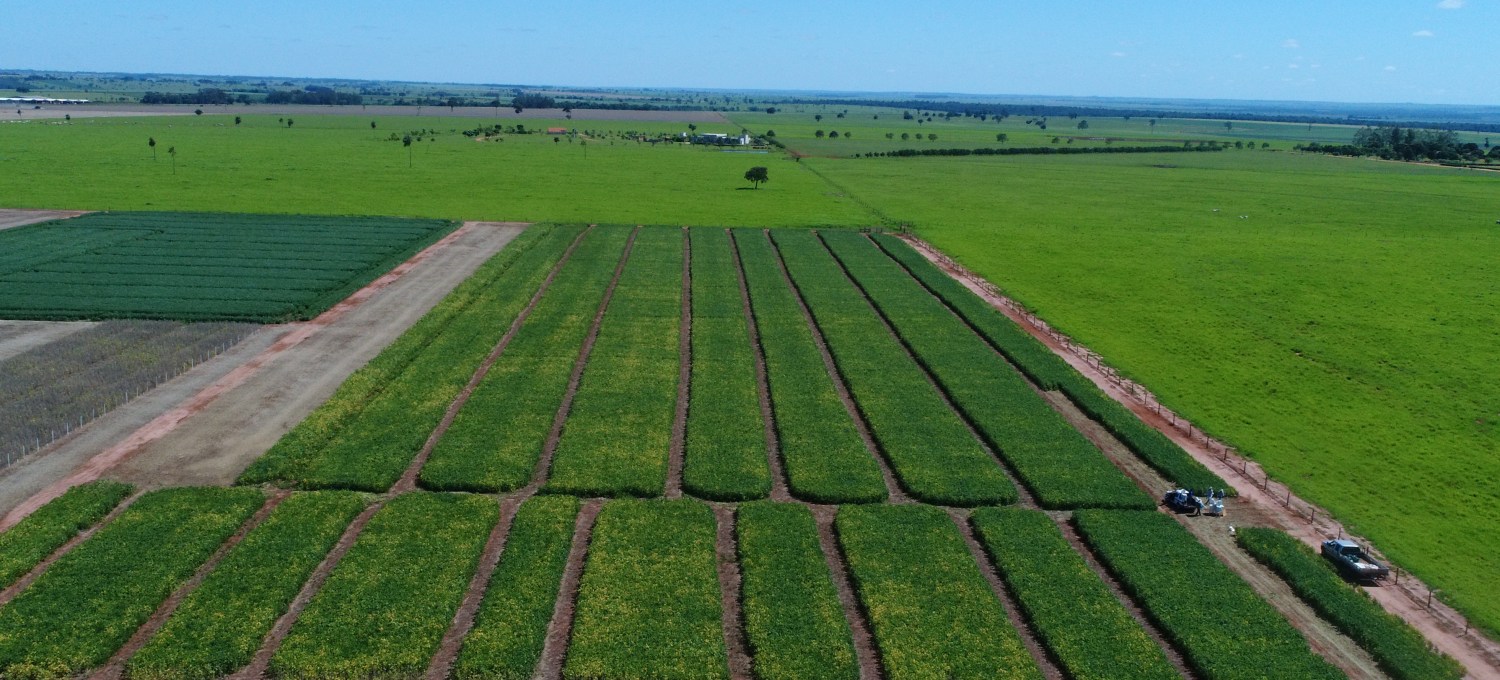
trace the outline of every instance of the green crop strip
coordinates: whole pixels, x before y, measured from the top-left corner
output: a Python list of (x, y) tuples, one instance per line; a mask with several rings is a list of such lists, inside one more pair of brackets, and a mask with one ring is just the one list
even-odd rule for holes
[(642, 228), (638, 234), (602, 324), (556, 452), (546, 490), (586, 496), (657, 496), (664, 488), (676, 403), (680, 360), (678, 347), (682, 298), (683, 232), (675, 228)]
[(10, 529), (0, 534), (0, 590), (7, 588), (34, 568), (43, 560), (80, 532), (96, 524), (131, 493), (132, 486), (111, 481), (97, 481), (73, 487), (59, 497), (47, 503)]
[(810, 511), (803, 505), (759, 502), (738, 506), (736, 525), (742, 574), (743, 614), (756, 677), (766, 680), (785, 678), (857, 678), (859, 674), (850, 632), (818, 541), (817, 527)]
[(465, 639), (454, 670), (455, 677), (465, 680), (484, 678), (530, 679), (542, 653), (546, 635), (570, 549), (580, 501), (572, 496), (536, 496), (521, 506), (508, 533), (502, 558), (491, 580), (474, 627)]
[(330, 491), (295, 494), (280, 504), (263, 523), (254, 529), (183, 602), (157, 634), (129, 662), (129, 677), (140, 680), (207, 679), (225, 676), (247, 665), (276, 621), (283, 614), (304, 583), (339, 538), (345, 528), (366, 503), (360, 495), (352, 492)]
[(971, 519), (987, 552), (998, 568), (998, 572), (1014, 594), (1026, 618), (1070, 678), (1081, 680), (1120, 678), (1179, 678), (1166, 656), (1065, 539), (1049, 517), (1038, 512), (1010, 508), (985, 508), (975, 511)]
[(574, 228), (555, 228), (539, 232), (538, 237), (512, 243), (366, 366), (347, 379), (334, 395), (240, 475), (240, 483), (280, 482), (304, 488), (344, 488), (380, 492), (390, 487), (422, 446), (456, 396), (557, 261), (579, 232)]
[(941, 509), (914, 505), (842, 506), (835, 523), (861, 601), (872, 622), (872, 629), (888, 678), (1039, 678), (1043, 677), (975, 563), (955, 525)]
[(1145, 462), (1173, 483), (1190, 489), (1227, 488), (1228, 484), (1189, 455), (1164, 435), (1144, 423), (1128, 409), (1106, 395), (1058, 356), (1000, 312), (942, 271), (899, 238), (879, 233), (873, 237), (883, 249), (947, 304), (1042, 389), (1062, 391), (1082, 410), (1123, 442)]
[(778, 441), (791, 494), (799, 499), (822, 503), (879, 502), (887, 496), (880, 468), (863, 443), (854, 422), (838, 396), (792, 290), (785, 284), (772, 246), (760, 230), (734, 230), (734, 235), (749, 290), (753, 313), (765, 359)]
[(691, 230), (692, 258), (692, 368), (683, 478), (683, 489), (696, 496), (719, 501), (740, 501), (766, 497), (771, 487), (764, 424), (761, 420), (753, 351), (746, 322), (734, 255), (727, 232), (721, 229), (700, 228)]
[(271, 662), (271, 673), (280, 678), (323, 678), (416, 677), (424, 673), (463, 598), (486, 541), (499, 515), (498, 503), (488, 497), (415, 492), (396, 497), (377, 513), (300, 617)]
[(1033, 391), (1022, 376), (936, 298), (859, 233), (848, 231), (825, 231), (820, 234), (835, 255), (920, 361), (934, 376), (955, 405), (1010, 464), (1041, 506), (1060, 510), (1082, 507), (1151, 508), (1156, 504), (1098, 450)]
[(598, 518), (578, 596), (574, 624), (563, 675), (567, 678), (636, 677), (671, 678), (728, 678), (715, 550), (716, 524), (710, 507), (693, 500), (665, 501), (623, 500), (606, 504)]
[(921, 368), (911, 360), (813, 233), (804, 231), (780, 231), (773, 236), (791, 276), (811, 310), (854, 397), (902, 484), (914, 498), (942, 505), (967, 506), (1016, 502), (1017, 493), (1011, 482), (928, 381)]
[(1388, 613), (1361, 591), (1345, 582), (1320, 556), (1284, 532), (1265, 528), (1245, 528), (1238, 531), (1236, 538), (1242, 548), (1285, 580), (1297, 594), (1322, 616), (1368, 651), (1384, 671), (1399, 680), (1455, 680), (1466, 675), (1463, 667), (1451, 658), (1431, 650), (1422, 635), (1400, 618)]
[(36, 582), (0, 611), (0, 678), (62, 677), (74, 675), (105, 663), (168, 596), (191, 576), (266, 500), (259, 490), (242, 488), (175, 488), (147, 494), (130, 506), (115, 520), (52, 565)]
[(514, 490), (530, 481), (562, 400), (581, 345), (585, 339), (631, 229), (623, 227), (597, 227), (579, 245), (501, 357), (493, 365), (433, 451), (419, 478), (424, 487), (436, 490), (493, 492)]
[(1105, 565), (1183, 653), (1194, 670), (1206, 678), (1339, 678), (1343, 674), (1312, 652), (1301, 634), (1172, 518), (1154, 511), (1081, 510), (1074, 514), (1074, 523)]

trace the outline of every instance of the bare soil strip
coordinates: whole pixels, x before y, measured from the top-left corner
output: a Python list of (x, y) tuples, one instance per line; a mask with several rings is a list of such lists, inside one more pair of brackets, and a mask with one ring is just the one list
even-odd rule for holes
[(490, 353), (475, 370), (470, 380), (451, 403), (440, 422), (391, 491), (398, 494), (415, 489), (417, 477), (439, 441), (450, 427), (475, 390), (520, 330), (561, 270), (582, 241), (593, 230), (592, 226), (580, 233), (564, 252), (537, 290)]
[[(915, 236), (901, 236), (928, 260), (1001, 312), (1147, 424), (1161, 432), (1211, 470), (1227, 480), (1237, 477), (1250, 481), (1237, 487), (1238, 497), (1231, 499), (1227, 509), (1236, 516), (1251, 514), (1255, 522), (1239, 521), (1243, 525), (1259, 524), (1286, 531), (1313, 548), (1342, 530), (1327, 511), (1299, 498), (1289, 497), (1284, 488), (1271, 492), (1262, 467), (1236, 454), (1231, 446), (1207, 436), (1192, 423), (1161, 406), (1155, 395), (1139, 384), (1123, 379), (1093, 351), (1052, 329), (990, 283)], [(1474, 677), (1500, 677), (1500, 643), (1469, 629), (1464, 616), (1440, 601), (1425, 599), (1432, 588), (1404, 572), (1399, 583), (1361, 589), (1389, 612), (1402, 618), (1424, 635), (1436, 649), (1457, 659)], [(1144, 487), (1149, 492), (1161, 487)], [(1141, 479), (1127, 470), (1139, 483)]]
[(573, 624), (577, 595), (584, 568), (594, 523), (602, 507), (603, 500), (594, 499), (584, 503), (576, 520), (574, 537), (559, 589), (553, 616), (549, 624), (541, 658), (533, 676), (542, 680), (555, 680), (561, 677)]
[(664, 496), (670, 500), (682, 497), (682, 479), (687, 419), (689, 406), (692, 359), (692, 345), (691, 341), (692, 317), (691, 237), (688, 229), (683, 227), (683, 258), (681, 308), (681, 316), (679, 328), (679, 361), (678, 392), (670, 445)]
[(826, 341), (800, 291), (792, 280), (778, 248), (767, 229), (764, 233), (776, 255), (776, 260), (784, 281), (795, 298), (813, 337), (835, 389), (872, 457), (880, 468), (888, 494), (888, 503), (912, 503), (911, 499), (900, 486), (883, 452), (871, 434), (869, 426), (854, 401), (827, 346)]
[(0, 209), (0, 231), (36, 223), (57, 220), (68, 219), (86, 214), (90, 211), (65, 211), (43, 210)]
[(136, 631), (123, 647), (116, 651), (107, 664), (90, 675), (90, 680), (117, 680), (124, 676), (125, 664), (158, 632), (187, 596), (196, 590), (221, 561), (253, 530), (258, 526), (290, 495), (290, 491), (278, 490), (267, 498), (261, 509), (249, 518), (194, 574), (191, 578), (170, 595)]
[(629, 236), (618, 261), (617, 266), (602, 298), (588, 333), (582, 344), (562, 400), (555, 415), (553, 423), (535, 469), (531, 486), (539, 488), (547, 481), (555, 452), (560, 440), (566, 420), (580, 385), (582, 376), (599, 333), (602, 321), (633, 248), (636, 236), (639, 232), (639, 226)]
[(463, 640), (471, 630), (493, 574), (497, 567), (505, 548), (509, 532), (519, 508), (533, 493), (530, 488), (506, 499), (502, 503), (500, 519), (493, 529), (464, 598), (441, 642), (438, 650), (430, 662), (426, 677), (430, 680), (446, 680), (461, 649)]
[(314, 571), (287, 609), (278, 619), (263, 641), (260, 649), (247, 667), (229, 677), (235, 680), (257, 680), (264, 677), (272, 659), (299, 616), (355, 542), (370, 520), (385, 505), (383, 500), (372, 504), (357, 516), (346, 529), (335, 546)]
[(716, 523), (716, 551), (718, 578), (721, 590), (722, 626), (727, 652), (730, 676), (737, 680), (752, 678), (752, 660), (749, 654), (741, 609), (742, 583), (735, 532), (735, 506), (726, 504), (714, 504)]
[(46, 571), (52, 564), (91, 537), (99, 530), (113, 521), (145, 493), (138, 490), (121, 502), (98, 522), (70, 539), (39, 563), (29, 572), (7, 588), (0, 591), (0, 606), (6, 605), (22, 592)]
[(26, 321), (4, 320), (0, 322), (0, 362), (10, 359), (31, 349), (45, 345), (72, 334), (95, 326), (99, 322), (79, 321), (60, 322), (52, 321)]
[(861, 680), (879, 680), (882, 676), (881, 663), (878, 649), (874, 643), (866, 611), (855, 594), (846, 560), (839, 546), (834, 525), (838, 506), (826, 505), (808, 505), (815, 518), (818, 529), (819, 543), (829, 569), (845, 618), (849, 625)]
[(1054, 520), (1064, 537), (1072, 547), (1083, 559), (1087, 565), (1105, 584), (1125, 609), (1158, 645), (1164, 652), (1168, 660), (1182, 677), (1193, 680), (1198, 677), (1185, 663), (1182, 653), (1170, 643), (1160, 629), (1149, 619), (1141, 608), (1123, 589), (1117, 579), (1104, 568), (1092, 551), (1082, 540), (1067, 518), (1055, 513), (1048, 513)]
[(761, 344), (757, 321), (754, 314), (748, 286), (736, 241), (731, 232), (729, 242), (743, 304), (743, 312), (755, 367), (757, 392), (764, 428), (767, 454), (772, 486), (770, 497), (773, 501), (784, 502), (793, 500), (787, 489), (788, 483), (780, 449), (773, 406), (771, 400), (764, 350)]
[(1023, 618), (1013, 594), (999, 577), (976, 537), (968, 519), (969, 510), (949, 508), (947, 512), (962, 536), (979, 570), (1002, 605), (1011, 624), (1018, 633), (1021, 640), (1047, 680), (1061, 680), (1064, 676), (1059, 666), (1045, 647), (1038, 642), (1035, 632)]

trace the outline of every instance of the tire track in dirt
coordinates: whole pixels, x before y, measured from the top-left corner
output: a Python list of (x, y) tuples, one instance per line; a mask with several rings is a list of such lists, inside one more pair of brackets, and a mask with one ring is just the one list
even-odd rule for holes
[(1001, 580), (976, 537), (968, 519), (971, 511), (955, 508), (948, 508), (947, 513), (956, 526), (981, 574), (1001, 604), (1012, 626), (1017, 632), (1023, 644), (1047, 680), (1062, 680), (1064, 676), (1059, 665), (1048, 650), (1041, 644), (1035, 631), (1024, 619), (1013, 594), (1005, 583)]
[(814, 516), (817, 525), (819, 542), (846, 620), (850, 627), (852, 641), (859, 670), (860, 680), (878, 680), (883, 676), (879, 651), (875, 644), (865, 609), (856, 596), (846, 558), (839, 544), (834, 523), (839, 506), (807, 504)]
[(669, 499), (682, 498), (682, 480), (684, 461), (686, 426), (689, 406), (692, 359), (692, 345), (691, 341), (692, 315), (691, 239), (688, 228), (684, 226), (682, 230), (683, 246), (683, 261), (681, 303), (681, 315), (679, 327), (679, 370), (676, 405), (670, 445), (664, 496)]
[(262, 642), (261, 646), (247, 667), (229, 676), (233, 680), (258, 680), (266, 676), (272, 658), (279, 649), (291, 628), (330, 575), (353, 545), (373, 516), (385, 505), (383, 499), (370, 505), (351, 522), (335, 546), (317, 567), (293, 600), (286, 611), (277, 620)]
[(736, 680), (744, 680), (752, 677), (752, 661), (745, 632), (741, 605), (742, 597), (742, 578), (739, 566), (739, 556), (735, 533), (736, 507), (730, 504), (713, 504), (716, 521), (716, 553), (718, 578), (721, 590), (722, 629), (726, 648), (730, 677)]
[(761, 343), (757, 320), (754, 314), (747, 281), (736, 240), (732, 231), (727, 230), (743, 305), (743, 312), (755, 368), (758, 399), (764, 427), (768, 462), (771, 473), (771, 500), (782, 502), (793, 500), (788, 490), (788, 482), (779, 445), (779, 440), (771, 397), (764, 349)]
[(44, 573), (51, 565), (74, 549), (117, 518), (145, 493), (145, 491), (135, 491), (92, 526), (80, 532), (71, 538), (36, 565), (33, 569), (5, 589), (0, 591), (0, 608), (9, 603)]
[(591, 225), (577, 236), (564, 252), (542, 283), (493, 349), (475, 370), (468, 383), (453, 400), (439, 423), (397, 483), (390, 490), (397, 494), (415, 489), (420, 471), (430, 457), (432, 452), (476, 389), (515, 337), (577, 248), (593, 229), (595, 225)]
[(529, 488), (501, 501), (501, 514), (487, 541), (480, 560), (462, 602), (429, 665), (426, 675), (427, 680), (445, 680), (449, 675), (466, 636), (472, 629), (477, 614), (495, 571), (507, 545), (508, 535), (520, 506), (533, 495), (533, 489)]
[(158, 632), (187, 596), (197, 589), (227, 555), (244, 540), (247, 535), (267, 519), (272, 512), (291, 494), (285, 490), (276, 490), (265, 501), (262, 507), (241, 525), (239, 530), (222, 544), (210, 558), (184, 583), (171, 594), (136, 631), (103, 667), (90, 674), (90, 680), (118, 680), (124, 676), (126, 663)]
[(581, 379), (598, 336), (602, 322), (621, 276), (631, 254), (636, 237), (641, 227), (637, 226), (627, 239), (611, 279), (600, 302), (588, 333), (581, 346), (566, 389), (533, 474), (531, 487), (540, 488), (546, 483), (555, 453), (560, 441), (566, 420), (581, 383)]
[(888, 502), (902, 504), (913, 502), (898, 482), (884, 453), (872, 435), (867, 422), (855, 402), (831, 354), (821, 330), (787, 269), (779, 247), (771, 237), (769, 230), (763, 230), (764, 235), (776, 256), (776, 261), (784, 281), (794, 297), (811, 332), (814, 342), (821, 355), (827, 372), (841, 401), (844, 405), (868, 451), (879, 467), (888, 493)]
[(550, 621), (539, 664), (532, 677), (544, 680), (555, 680), (561, 678), (573, 625), (578, 591), (583, 573), (594, 525), (603, 504), (602, 500), (594, 499), (585, 502), (576, 520), (573, 540), (559, 589), (553, 615)]

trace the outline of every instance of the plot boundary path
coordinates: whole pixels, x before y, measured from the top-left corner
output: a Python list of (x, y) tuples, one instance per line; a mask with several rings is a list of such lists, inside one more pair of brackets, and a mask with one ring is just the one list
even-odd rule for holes
[[(1145, 387), (1127, 379), (1106, 364), (1101, 356), (1055, 329), (1006, 294), (1001, 289), (914, 235), (896, 234), (922, 256), (999, 311), (1151, 427), (1162, 433), (1211, 471), (1227, 480), (1236, 477), (1249, 481), (1237, 487), (1238, 497), (1230, 499), (1232, 513), (1240, 505), (1316, 550), (1321, 541), (1339, 534), (1351, 536), (1332, 520), (1331, 513), (1282, 489), (1271, 492), (1268, 477), (1260, 465), (1238, 455), (1232, 447), (1207, 435), (1189, 421), (1161, 405), (1157, 397)], [(1399, 584), (1374, 588), (1361, 588), (1387, 611), (1399, 617), (1419, 631), (1439, 651), (1459, 660), (1473, 676), (1500, 675), (1500, 643), (1473, 631), (1460, 613), (1439, 601), (1424, 601), (1431, 588), (1409, 574), (1402, 574)]]

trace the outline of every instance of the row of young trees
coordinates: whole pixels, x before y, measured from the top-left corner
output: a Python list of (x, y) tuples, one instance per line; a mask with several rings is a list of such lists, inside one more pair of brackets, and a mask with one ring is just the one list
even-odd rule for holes
[(1461, 142), (1457, 134), (1449, 130), (1439, 130), (1382, 126), (1362, 128), (1355, 133), (1352, 143), (1339, 145), (1313, 143), (1295, 147), (1299, 150), (1345, 156), (1374, 156), (1389, 160), (1416, 161), (1420, 160), (1456, 162), (1500, 159), (1500, 145), (1487, 150), (1475, 142)]

